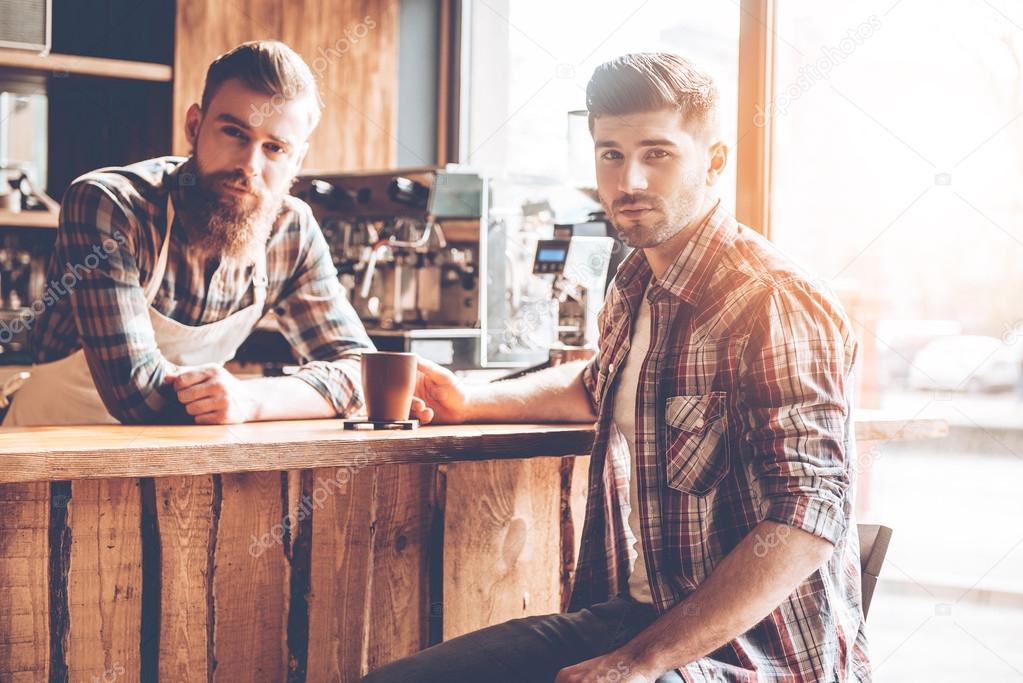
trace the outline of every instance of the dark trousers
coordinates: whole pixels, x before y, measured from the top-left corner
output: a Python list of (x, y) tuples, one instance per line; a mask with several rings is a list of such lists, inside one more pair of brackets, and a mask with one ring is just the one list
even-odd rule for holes
[[(652, 605), (639, 603), (627, 597), (619, 597), (576, 612), (517, 619), (460, 636), (378, 669), (363, 679), (363, 683), (430, 683), (434, 682), (481, 683), (540, 683), (552, 681), (562, 668), (611, 652), (632, 639), (657, 617)], [(614, 683), (625, 679), (628, 664), (613, 662), (608, 671), (594, 680), (603, 683)], [(658, 679), (658, 683), (682, 682), (681, 676), (669, 671)]]

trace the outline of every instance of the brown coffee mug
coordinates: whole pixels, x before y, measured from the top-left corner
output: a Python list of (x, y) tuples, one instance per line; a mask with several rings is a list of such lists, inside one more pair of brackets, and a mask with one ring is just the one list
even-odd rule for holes
[(368, 420), (381, 422), (408, 420), (417, 377), (417, 355), (412, 353), (388, 352), (363, 352), (362, 357), (362, 381)]

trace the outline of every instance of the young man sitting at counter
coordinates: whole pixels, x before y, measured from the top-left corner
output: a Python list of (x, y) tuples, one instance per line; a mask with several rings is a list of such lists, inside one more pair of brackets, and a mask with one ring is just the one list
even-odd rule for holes
[[(31, 338), (35, 361), (29, 380), (18, 391), (3, 425), (194, 422), (202, 424), (347, 415), (362, 407), (358, 353), (373, 347), (339, 283), (328, 247), (308, 205), (288, 193), (309, 147), (308, 140), (320, 119), (320, 97), (309, 66), (285, 44), (271, 40), (242, 44), (214, 60), (207, 72), (201, 102), (189, 107), (184, 128), (193, 153), (189, 158), (163, 157), (88, 173), (73, 182), (63, 199), (59, 228), (46, 279), (63, 286), (32, 323)], [(280, 330), (304, 364), (290, 377), (239, 380), (223, 367), (265, 313), (274, 311)]]
[(850, 413), (851, 372), (857, 347), (839, 303), (802, 276), (768, 241), (730, 216), (715, 194), (729, 152), (720, 140), (715, 84), (686, 60), (670, 54), (632, 54), (599, 66), (587, 88), (600, 198), (625, 244), (635, 248), (618, 270), (601, 314), (598, 356), (590, 363), (566, 365), (477, 389), (462, 386), (448, 371), (422, 360), (417, 395), (426, 401), (425, 417), (438, 422), (596, 421), (583, 538), (569, 613), (514, 620), (453, 639), (372, 672), (366, 682), (503, 681), (870, 681), (860, 596), (858, 545), (852, 511), (854, 473)]

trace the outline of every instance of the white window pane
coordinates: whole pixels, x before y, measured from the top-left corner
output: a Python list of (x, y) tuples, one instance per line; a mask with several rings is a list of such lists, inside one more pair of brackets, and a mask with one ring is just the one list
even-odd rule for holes
[[(702, 3), (691, 0), (651, 0), (647, 2), (504, 0), (479, 0), (470, 4), (471, 59), (469, 76), (468, 149), (461, 150), (461, 161), (493, 174), (531, 175), (559, 181), (566, 180), (568, 111), (585, 109), (585, 87), (596, 65), (628, 52), (666, 51), (680, 53), (713, 74), (720, 89), (723, 133), (726, 143), (735, 147), (739, 5), (727, 2)], [(726, 206), (734, 208), (734, 167), (727, 171), (720, 189)]]

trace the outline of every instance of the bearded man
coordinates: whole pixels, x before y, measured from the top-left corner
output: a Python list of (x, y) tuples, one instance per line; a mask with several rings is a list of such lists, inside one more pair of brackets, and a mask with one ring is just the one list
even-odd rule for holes
[[(328, 246), (307, 204), (288, 194), (308, 150), (308, 140), (320, 119), (320, 98), (310, 68), (292, 49), (277, 41), (246, 42), (216, 59), (207, 71), (201, 102), (190, 106), (184, 127), (193, 152), (189, 158), (163, 157), (89, 173), (75, 180), (64, 196), (55, 247), (48, 268), (49, 304), (30, 323), (35, 365), (4, 420), (5, 426), (105, 423), (180, 423), (219, 424), (261, 420), (316, 418), (352, 414), (363, 406), (358, 357), (374, 347), (339, 284)], [(279, 378), (238, 379), (223, 367), (265, 314), (271, 310), (301, 364), (296, 373)]]

